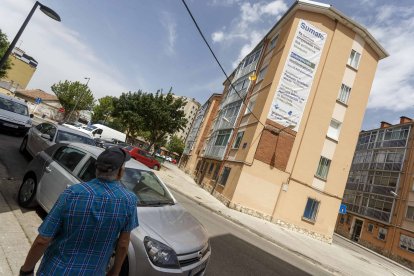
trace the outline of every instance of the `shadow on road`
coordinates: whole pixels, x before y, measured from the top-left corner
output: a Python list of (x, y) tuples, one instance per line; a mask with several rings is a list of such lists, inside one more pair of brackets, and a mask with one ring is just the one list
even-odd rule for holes
[(311, 275), (306, 272), (278, 258), (247, 242), (231, 234), (227, 234), (210, 238), (210, 244), (212, 249), (212, 253), (206, 275), (233, 275), (237, 276), (248, 275), (258, 275), (262, 276), (269, 275), (284, 275), (288, 276), (295, 275)]

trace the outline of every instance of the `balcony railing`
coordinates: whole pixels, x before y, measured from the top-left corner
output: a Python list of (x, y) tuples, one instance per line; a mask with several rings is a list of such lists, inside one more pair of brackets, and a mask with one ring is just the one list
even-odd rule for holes
[(219, 159), (223, 159), (226, 149), (227, 146), (222, 146), (208, 145), (206, 148), (205, 153), (204, 151), (204, 156), (207, 157), (215, 158)]

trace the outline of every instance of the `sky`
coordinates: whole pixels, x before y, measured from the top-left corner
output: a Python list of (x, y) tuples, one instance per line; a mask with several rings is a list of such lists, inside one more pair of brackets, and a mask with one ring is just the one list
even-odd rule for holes
[[(90, 78), (89, 86), (97, 99), (107, 95), (117, 96), (124, 92), (141, 90), (152, 93), (158, 90), (169, 91), (170, 87), (175, 94), (194, 98), (202, 104), (207, 100), (212, 93), (222, 93), (225, 78), (202, 40), (180, 0), (158, 0), (146, 1), (124, 0), (78, 0), (64, 1), (42, 0), (41, 2), (58, 12), (63, 22), (56, 22), (37, 10), (17, 45), (37, 60), (39, 64), (36, 72), (28, 86), (29, 90), (39, 88), (49, 93), (52, 84), (65, 80), (86, 82), (85, 77)], [(414, 118), (414, 8), (412, 0), (389, 1), (385, 0), (361, 0), (357, 1), (332, 0), (320, 2), (328, 3), (366, 27), (389, 53), (389, 57), (380, 61), (372, 88), (362, 127), (366, 130), (379, 127), (380, 122), (398, 123), (400, 115)], [(261, 39), (294, 2), (294, 0), (263, 0), (257, 1), (235, 0), (186, 0), (204, 34), (228, 74), (232, 72), (237, 64)], [(1, 0), (0, 13), (0, 29), (12, 40), (35, 2), (34, 0)]]

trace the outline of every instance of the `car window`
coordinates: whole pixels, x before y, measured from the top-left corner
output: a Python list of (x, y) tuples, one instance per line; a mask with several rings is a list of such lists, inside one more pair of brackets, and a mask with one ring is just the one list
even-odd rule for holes
[(95, 145), (96, 145), (95, 141), (91, 138), (83, 136), (77, 134), (64, 131), (60, 130), (57, 135), (56, 142), (57, 143), (64, 141), (75, 142), (79, 142), (84, 144)]
[(123, 176), (121, 182), (126, 188), (130, 190), (136, 194), (139, 200), (139, 205), (155, 205), (170, 204), (174, 204), (173, 200), (168, 193), (163, 185), (157, 177), (153, 172), (147, 171), (131, 168), (126, 168)]
[(134, 149), (132, 146), (128, 146), (124, 148), (128, 151), (130, 151)]
[(95, 164), (96, 160), (93, 158), (89, 158), (89, 159), (81, 170), (78, 176), (79, 176), (80, 179), (85, 182), (89, 181), (95, 178), (96, 176), (96, 169)]
[(0, 97), (0, 108), (8, 111), (22, 115), (28, 116), (28, 110), (27, 106), (24, 105), (13, 101), (11, 100)]
[(53, 159), (66, 169), (72, 172), (85, 155), (85, 153), (79, 150), (69, 147), (64, 147), (66, 146), (59, 148), (56, 152), (53, 157)]
[(46, 124), (43, 123), (38, 125), (35, 127), (38, 131), (40, 131), (41, 133), (43, 126)]
[(153, 157), (148, 153), (144, 151), (140, 150), (139, 150), (138, 154), (139, 152), (139, 154), (148, 158), (149, 158)]
[(43, 135), (44, 134), (49, 134), (49, 133), (53, 127), (53, 125), (47, 123), (43, 123), (42, 125), (42, 129), (41, 127), (40, 131)]

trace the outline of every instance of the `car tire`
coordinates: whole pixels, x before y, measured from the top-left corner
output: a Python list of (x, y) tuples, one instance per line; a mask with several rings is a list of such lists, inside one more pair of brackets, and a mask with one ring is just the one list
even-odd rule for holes
[(154, 165), (152, 169), (155, 170), (159, 171), (158, 170), (160, 169), (158, 165)]
[(28, 138), (26, 135), (23, 139), (23, 140), (19, 148), (20, 153), (25, 154), (27, 150), (27, 146)]
[(19, 189), (18, 196), (18, 202), (21, 207), (26, 207), (24, 208), (33, 207), (36, 205), (34, 201), (35, 195), (36, 194), (37, 182), (35, 176), (32, 174), (26, 175)]

